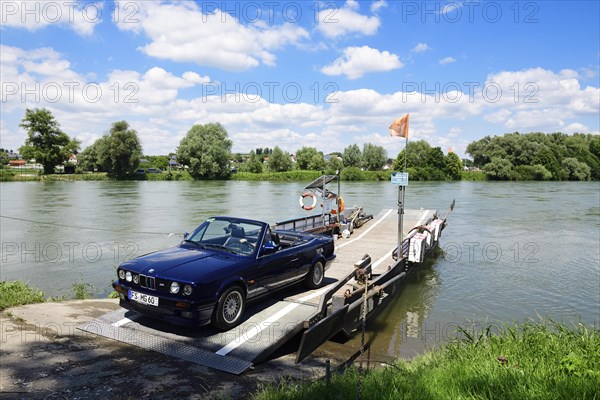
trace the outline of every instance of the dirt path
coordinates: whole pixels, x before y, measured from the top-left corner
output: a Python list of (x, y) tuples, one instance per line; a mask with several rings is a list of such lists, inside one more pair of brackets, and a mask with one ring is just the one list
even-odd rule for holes
[(147, 398), (158, 399), (251, 398), (259, 386), (277, 381), (284, 377), (312, 379), (324, 373), (324, 361), (315, 358), (298, 366), (294, 364), (294, 355), (285, 355), (258, 366), (254, 369), (240, 376), (231, 375), (157, 353), (103, 338), (76, 330), (75, 326), (118, 308), (118, 300), (85, 300), (56, 303), (43, 303), (13, 308), (0, 313), (0, 399), (143, 399)]

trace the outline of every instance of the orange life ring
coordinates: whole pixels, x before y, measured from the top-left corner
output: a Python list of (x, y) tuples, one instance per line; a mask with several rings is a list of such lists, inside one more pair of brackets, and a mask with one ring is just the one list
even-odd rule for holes
[[(317, 201), (316, 196), (312, 193), (306, 192), (304, 193), (303, 193), (299, 199), (299, 201), (301, 208), (308, 211), (314, 209), (317, 203)], [(304, 203), (303, 199), (307, 197), (311, 197), (313, 202), (309, 205), (304, 204)]]

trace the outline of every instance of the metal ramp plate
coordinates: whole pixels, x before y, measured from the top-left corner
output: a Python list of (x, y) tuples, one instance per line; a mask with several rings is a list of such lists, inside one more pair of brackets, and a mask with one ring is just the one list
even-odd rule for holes
[(248, 307), (245, 319), (240, 325), (226, 332), (220, 332), (208, 326), (196, 328), (180, 327), (123, 309), (106, 314), (92, 321), (76, 326), (80, 330), (168, 355), (208, 367), (234, 374), (240, 374), (266, 358), (303, 329), (303, 322), (310, 319), (316, 312), (316, 306), (272, 299)]

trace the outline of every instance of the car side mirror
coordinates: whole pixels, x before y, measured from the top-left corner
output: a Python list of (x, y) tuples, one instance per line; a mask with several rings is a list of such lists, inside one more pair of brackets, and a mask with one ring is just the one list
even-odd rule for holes
[(187, 239), (189, 237), (189, 233), (187, 232), (186, 231), (183, 235), (183, 239)]
[(274, 242), (270, 241), (268, 241), (264, 244), (262, 252), (263, 255), (272, 254), (276, 252), (277, 248), (277, 247)]

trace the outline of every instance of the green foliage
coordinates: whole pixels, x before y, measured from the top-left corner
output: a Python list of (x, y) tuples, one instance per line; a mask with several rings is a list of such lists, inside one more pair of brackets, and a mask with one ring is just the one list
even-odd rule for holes
[[(278, 172), (284, 172), (288, 171), (292, 169), (292, 161), (289, 153), (284, 151), (277, 145), (272, 151), (271, 155), (269, 156), (269, 160), (268, 164), (271, 171)], [(262, 172), (260, 171), (250, 171), (253, 172)]]
[(297, 169), (304, 170), (322, 170), (324, 167), (324, 157), (322, 152), (317, 151), (317, 149), (313, 147), (303, 147), (296, 151), (296, 165)]
[(89, 299), (93, 298), (93, 288), (90, 284), (83, 281), (79, 281), (81, 282), (76, 282), (72, 284), (72, 288), (74, 295), (74, 299), (82, 300)]
[(463, 170), (461, 174), (461, 179), (467, 181), (486, 181), (486, 176), (485, 172), (481, 171), (472, 171), (474, 170), (465, 171)]
[(262, 181), (285, 182), (307, 181), (311, 181), (317, 178), (321, 175), (320, 171), (289, 170), (291, 171), (279, 172), (264, 172), (259, 174), (247, 172), (239, 172), (232, 175), (231, 179), (241, 181)]
[(32, 287), (25, 283), (20, 281), (0, 281), (0, 310), (15, 306), (43, 302), (45, 301), (45, 296), (43, 292), (37, 289)]
[(347, 181), (359, 181), (364, 180), (363, 175), (363, 171), (359, 170), (361, 169), (357, 167), (346, 167), (341, 171), (340, 176), (341, 179)]
[(360, 149), (358, 145), (354, 144), (345, 148), (342, 156), (343, 162), (344, 167), (360, 167), (362, 160), (362, 154)]
[(43, 166), (45, 174), (53, 174), (56, 166), (62, 164), (68, 160), (70, 155), (77, 152), (80, 146), (80, 142), (76, 139), (70, 139), (68, 135), (60, 130), (60, 125), (48, 109), (26, 109), (26, 112), (20, 124), (21, 127), (27, 130), (27, 137), (24, 144), (19, 150), (22, 156), (26, 159), (34, 159)]
[(488, 179), (493, 180), (512, 180), (514, 176), (513, 171), (513, 164), (508, 160), (503, 158), (497, 157), (493, 157), (490, 162), (485, 165), (483, 169)]
[[(415, 357), (410, 361), (398, 360), (385, 367), (369, 371), (362, 377), (362, 399), (414, 399), (418, 400), (449, 399), (596, 399), (600, 380), (600, 330), (579, 325), (571, 329), (561, 324), (550, 322), (537, 324), (529, 323), (495, 328), (491, 326), (478, 332), (469, 328), (458, 328), (462, 339), (448, 344), (437, 350)], [(330, 382), (319, 380), (312, 382), (284, 382), (264, 388), (254, 397), (258, 400), (274, 399), (349, 399), (357, 397), (358, 371), (353, 368), (340, 375), (334, 375)]]
[(425, 166), (433, 168), (440, 170), (445, 170), (445, 164), (444, 155), (440, 147), (434, 147), (429, 149), (425, 162)]
[(110, 294), (109, 292), (108, 298), (111, 299), (118, 299), (120, 297), (118, 292), (114, 291), (113, 290)]
[(444, 172), (450, 179), (455, 180), (459, 180), (462, 178), (463, 164), (461, 159), (455, 153), (451, 152), (445, 156), (444, 161)]
[(224, 179), (229, 177), (230, 173), (229, 160), (230, 160), (232, 143), (225, 128), (220, 123), (211, 123), (203, 125), (194, 125), (187, 134), (181, 141), (177, 151), (177, 158), (180, 163), (189, 166), (189, 172), (192, 177), (197, 180), (202, 179)]
[(431, 147), (425, 140), (421, 140), (417, 141), (409, 142), (406, 148), (401, 151), (394, 162), (393, 167), (397, 171), (401, 171), (404, 169), (405, 157), (405, 152), (407, 155), (407, 167), (423, 167), (427, 165), (427, 160)]
[(338, 172), (342, 170), (344, 166), (342, 158), (338, 155), (332, 154), (327, 162), (325, 166), (325, 170), (326, 174), (336, 174), (336, 170)]
[(365, 169), (373, 171), (376, 170), (380, 170), (385, 164), (387, 160), (387, 151), (381, 146), (375, 145), (370, 143), (364, 144), (362, 155), (362, 165)]
[(253, 149), (249, 154), (249, 155), (245, 163), (243, 163), (241, 167), (241, 171), (245, 172), (258, 173), (263, 173), (263, 164), (260, 156), (259, 158)]
[(549, 171), (542, 165), (536, 164), (538, 165), (520, 165), (514, 168), (515, 172), (515, 178), (518, 180), (525, 180), (546, 181), (552, 179), (552, 173)]
[[(494, 158), (504, 159), (510, 162), (514, 169), (513, 179), (526, 179), (532, 170), (528, 168), (519, 168), (521, 166), (531, 166), (540, 165), (552, 174), (552, 179), (556, 180), (569, 179), (579, 180), (592, 179), (600, 179), (600, 139), (599, 135), (582, 134), (567, 135), (559, 132), (550, 134), (538, 133), (519, 134), (515, 133), (491, 137), (487, 136), (468, 145), (467, 152), (473, 157), (475, 165), (483, 167), (491, 163)], [(587, 168), (570, 161), (564, 162), (568, 157), (586, 165)], [(589, 178), (587, 173), (589, 167)], [(515, 172), (518, 167), (519, 172)], [(540, 178), (539, 174), (536, 179)]]
[(139, 164), (139, 160), (142, 156), (142, 149), (136, 130), (129, 129), (129, 125), (125, 120), (113, 123), (109, 135), (99, 138), (94, 145), (97, 145), (96, 151), (98, 163), (109, 177), (117, 179), (126, 179), (134, 176)]
[(582, 181), (589, 180), (591, 171), (590, 167), (586, 164), (577, 160), (576, 158), (566, 158), (562, 161), (562, 165), (566, 172), (567, 179), (572, 180), (577, 180)]

